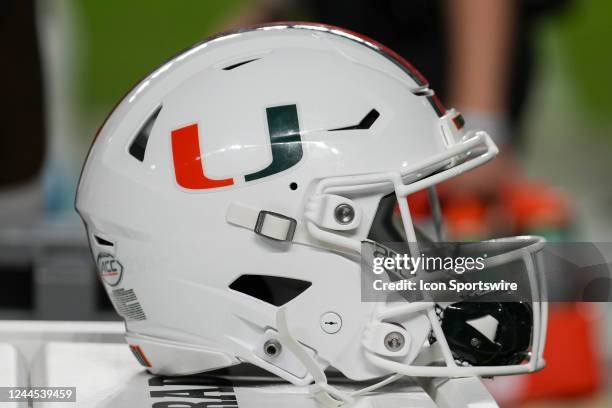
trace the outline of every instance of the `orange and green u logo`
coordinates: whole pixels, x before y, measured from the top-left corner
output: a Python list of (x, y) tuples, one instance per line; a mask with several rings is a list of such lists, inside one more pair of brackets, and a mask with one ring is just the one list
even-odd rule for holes
[[(268, 125), (272, 156), (272, 161), (266, 168), (244, 176), (246, 182), (270, 176), (288, 169), (297, 164), (303, 155), (296, 104), (266, 108), (266, 113)], [(201, 157), (198, 124), (193, 124), (171, 131), (172, 150), (176, 180), (181, 187), (188, 189), (210, 189), (234, 185), (234, 178), (222, 179), (212, 179), (206, 176), (204, 165)]]

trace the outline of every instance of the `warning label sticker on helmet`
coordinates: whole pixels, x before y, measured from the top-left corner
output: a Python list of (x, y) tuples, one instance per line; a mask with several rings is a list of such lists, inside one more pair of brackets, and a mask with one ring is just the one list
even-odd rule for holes
[(100, 253), (97, 258), (96, 264), (99, 272), (100, 276), (104, 282), (111, 286), (117, 286), (120, 282), (122, 278), (123, 272), (123, 267), (121, 263), (112, 255), (107, 253)]
[(146, 320), (146, 315), (133, 289), (127, 289), (119, 288), (117, 289), (113, 289), (110, 295), (111, 301), (117, 312), (117, 313), (127, 321), (135, 321)]

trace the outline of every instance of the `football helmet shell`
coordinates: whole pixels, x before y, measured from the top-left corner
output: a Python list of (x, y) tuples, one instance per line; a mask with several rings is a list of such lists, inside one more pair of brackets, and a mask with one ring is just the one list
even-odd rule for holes
[[(393, 192), (397, 196), (405, 238), (418, 254), (418, 242), (405, 196), (462, 173), (493, 158), (498, 150), (485, 132), (467, 131), (458, 112), (442, 107), (423, 77), (401, 57), (374, 41), (343, 29), (311, 23), (280, 23), (237, 31), (207, 40), (169, 60), (134, 87), (109, 116), (91, 148), (79, 184), (76, 206), (86, 225), (92, 251), (112, 302), (126, 321), (128, 341), (139, 361), (155, 374), (190, 374), (250, 362), (299, 385), (315, 382), (329, 395), (342, 400), (325, 386), (324, 368), (333, 367), (352, 380), (367, 380), (387, 375), (448, 376), (508, 374), (533, 371), (541, 367), (546, 323), (546, 303), (533, 305), (531, 356), (527, 364), (477, 366), (458, 363), (447, 341), (432, 302), (397, 304), (360, 301), (360, 243), (367, 239), (381, 198)], [(536, 291), (543, 291), (533, 256), (542, 245), (540, 238), (516, 238), (524, 248), (506, 256), (526, 262)], [(400, 330), (406, 342), (394, 351), (384, 348), (382, 338)]]

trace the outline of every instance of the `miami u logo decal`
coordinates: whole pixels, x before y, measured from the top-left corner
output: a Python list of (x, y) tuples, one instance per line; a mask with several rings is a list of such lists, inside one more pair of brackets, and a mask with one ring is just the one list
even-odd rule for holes
[[(275, 107), (267, 108), (266, 112), (272, 156), (272, 161), (266, 168), (244, 176), (246, 182), (270, 176), (288, 169), (297, 164), (301, 159), (303, 155), (296, 105), (286, 105)], [(222, 179), (212, 179), (207, 177), (200, 151), (198, 124), (193, 124), (171, 131), (172, 150), (176, 180), (181, 187), (188, 189), (210, 189), (234, 185), (234, 178)]]

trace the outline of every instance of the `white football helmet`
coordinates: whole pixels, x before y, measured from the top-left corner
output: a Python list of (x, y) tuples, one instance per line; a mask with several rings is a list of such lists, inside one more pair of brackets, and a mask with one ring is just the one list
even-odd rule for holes
[[(197, 373), (244, 363), (251, 363), (298, 385), (315, 383), (313, 391), (321, 400), (338, 401), (350, 399), (328, 385), (323, 371), (331, 367), (356, 382), (389, 376), (383, 383), (401, 376), (488, 376), (529, 372), (541, 368), (546, 326), (546, 302), (537, 302), (508, 309), (501, 303), (483, 313), (495, 316), (497, 329), (488, 335), (489, 358), (469, 351), (477, 346), (443, 330), (445, 318), (461, 320), (446, 326), (460, 330), (465, 318), (459, 306), (445, 317), (444, 306), (429, 302), (364, 302), (361, 297), (361, 250), (363, 241), (388, 241), (400, 235), (417, 254), (420, 238), (413, 224), (406, 197), (462, 173), (492, 159), (498, 150), (485, 131), (467, 131), (458, 111), (443, 108), (423, 77), (407, 62), (375, 41), (338, 28), (310, 23), (280, 23), (237, 31), (207, 40), (171, 59), (135, 86), (108, 117), (91, 148), (79, 184), (76, 207), (84, 221), (98, 270), (116, 310), (126, 321), (128, 343), (139, 361), (153, 373), (172, 375)], [(523, 262), (538, 300), (542, 299), (544, 287), (535, 254), (543, 245), (539, 237), (508, 238), (517, 249), (488, 260), (496, 262)], [(401, 232), (383, 232), (393, 227), (387, 197), (398, 198)], [(503, 329), (522, 329), (508, 346), (499, 334)]]

